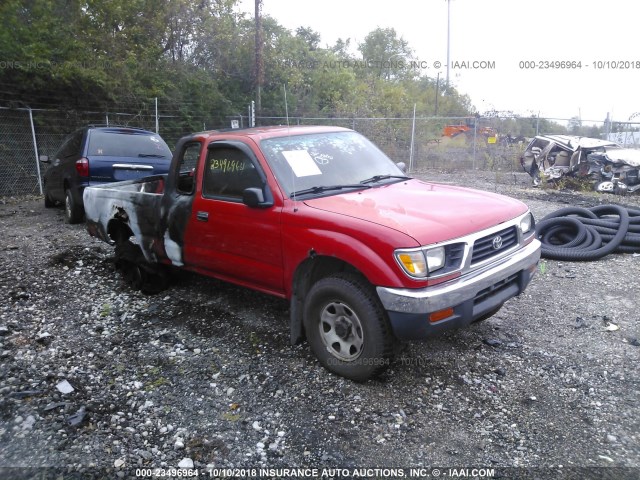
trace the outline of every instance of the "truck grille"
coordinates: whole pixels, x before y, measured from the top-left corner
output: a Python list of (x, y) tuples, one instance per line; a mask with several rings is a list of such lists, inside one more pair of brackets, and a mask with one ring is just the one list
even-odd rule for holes
[(471, 265), (484, 261), (507, 250), (516, 245), (518, 241), (516, 227), (512, 226), (481, 238), (476, 241), (473, 246)]
[(446, 263), (445, 267), (449, 267), (448, 270), (454, 270), (460, 268), (464, 256), (465, 244), (463, 243), (458, 243), (454, 244), (447, 245), (446, 250)]

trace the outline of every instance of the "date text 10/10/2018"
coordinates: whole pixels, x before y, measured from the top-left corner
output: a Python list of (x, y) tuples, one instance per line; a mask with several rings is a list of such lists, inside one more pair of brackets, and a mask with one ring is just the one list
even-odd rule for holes
[(589, 62), (585, 62), (578, 60), (522, 60), (518, 62), (518, 68), (525, 70), (549, 70), (554, 69), (563, 70), (581, 70), (585, 69), (602, 70), (640, 70), (640, 60), (598, 60)]

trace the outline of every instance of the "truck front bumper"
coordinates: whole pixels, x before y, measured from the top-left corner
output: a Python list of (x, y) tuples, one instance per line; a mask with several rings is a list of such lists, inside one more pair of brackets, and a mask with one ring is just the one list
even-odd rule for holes
[[(383, 287), (377, 287), (377, 293), (389, 317), (393, 331), (396, 337), (402, 340), (418, 340), (446, 330), (465, 326), (500, 307), (505, 301), (520, 294), (531, 281), (540, 258), (540, 242), (534, 239), (531, 243), (497, 262), (465, 274), (458, 278), (445, 283), (419, 289), (402, 289)], [(429, 314), (442, 311), (452, 307), (453, 313), (440, 321), (430, 321)]]

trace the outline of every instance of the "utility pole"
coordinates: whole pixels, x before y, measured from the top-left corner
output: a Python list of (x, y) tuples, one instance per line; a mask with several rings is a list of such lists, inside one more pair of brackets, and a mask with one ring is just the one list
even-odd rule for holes
[(440, 72), (438, 72), (437, 75), (436, 87), (435, 94), (435, 116), (438, 116), (438, 112), (439, 92), (439, 82)]
[(450, 8), (451, 0), (447, 0), (447, 48), (446, 71), (446, 88), (448, 89), (449, 85), (450, 75), (449, 77), (450, 63)]
[(264, 82), (263, 63), (263, 48), (262, 29), (261, 14), (262, 0), (255, 0), (255, 72), (256, 108), (255, 106), (258, 117), (261, 113), (261, 88)]

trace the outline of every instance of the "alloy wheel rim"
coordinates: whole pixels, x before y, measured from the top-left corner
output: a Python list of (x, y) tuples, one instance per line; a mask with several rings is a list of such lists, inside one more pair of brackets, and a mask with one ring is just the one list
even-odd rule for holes
[(337, 359), (348, 362), (354, 361), (361, 355), (364, 344), (364, 334), (361, 321), (356, 313), (346, 304), (338, 301), (334, 301), (327, 304), (323, 309), (320, 316), (319, 329), (320, 336), (328, 352)]

